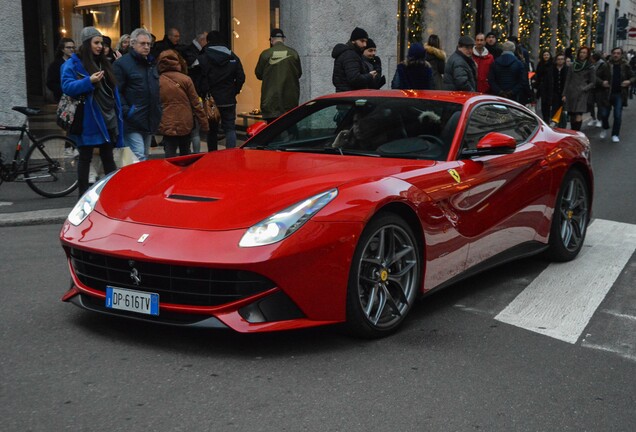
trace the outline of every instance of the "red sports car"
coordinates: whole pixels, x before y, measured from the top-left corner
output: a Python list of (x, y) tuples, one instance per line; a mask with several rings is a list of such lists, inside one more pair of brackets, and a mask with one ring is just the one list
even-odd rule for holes
[(418, 297), (495, 265), (541, 252), (558, 261), (575, 259), (583, 244), (590, 215), (593, 187), (589, 140), (580, 132), (552, 129), (527, 108), (506, 99), (471, 93), (396, 90), (340, 93), (309, 101), (267, 126), (239, 148), (130, 165), (99, 181), (79, 200), (61, 230), (61, 242), (67, 254), (72, 283), (63, 299), (95, 312), (175, 325), (233, 329), (240, 332), (275, 331), (343, 322), (355, 334), (372, 338), (389, 334), (402, 323)]

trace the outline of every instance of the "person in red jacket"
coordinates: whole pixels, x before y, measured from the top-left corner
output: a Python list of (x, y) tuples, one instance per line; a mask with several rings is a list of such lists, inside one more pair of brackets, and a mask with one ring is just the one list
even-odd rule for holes
[(485, 46), (486, 39), (484, 33), (480, 33), (475, 36), (475, 45), (473, 48), (473, 59), (477, 65), (477, 91), (483, 93), (490, 93), (490, 85), (488, 81), (488, 76), (491, 66), (494, 61), (494, 57)]

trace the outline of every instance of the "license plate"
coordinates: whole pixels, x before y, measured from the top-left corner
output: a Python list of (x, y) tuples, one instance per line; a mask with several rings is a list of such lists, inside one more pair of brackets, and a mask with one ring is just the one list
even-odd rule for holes
[(150, 293), (126, 289), (107, 286), (106, 295), (105, 306), (109, 308), (134, 312), (150, 315), (159, 315), (159, 295), (155, 293)]

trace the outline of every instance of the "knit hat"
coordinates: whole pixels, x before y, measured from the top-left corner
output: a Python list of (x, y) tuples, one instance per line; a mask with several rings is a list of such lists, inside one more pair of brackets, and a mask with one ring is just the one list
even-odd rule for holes
[(514, 52), (516, 47), (515, 48), (515, 43), (511, 41), (507, 41), (502, 44), (502, 51), (505, 51)]
[(361, 39), (368, 39), (368, 34), (364, 29), (357, 27), (352, 31), (351, 35), (350, 40), (353, 41)]
[(375, 43), (372, 39), (368, 38), (367, 41), (366, 47), (365, 49), (373, 48), (377, 48), (376, 44)]
[(469, 36), (464, 35), (459, 38), (458, 45), (460, 46), (467, 47), (474, 46), (475, 44), (475, 42), (473, 38)]
[(94, 27), (90, 26), (82, 29), (80, 35), (80, 39), (83, 44), (86, 40), (90, 40), (94, 37), (101, 36), (103, 35)]
[(285, 38), (285, 36), (282, 30), (278, 28), (275, 28), (271, 30), (270, 37), (273, 38)]
[(421, 59), (425, 57), (426, 53), (426, 51), (424, 47), (421, 43), (417, 42), (413, 43), (412, 43), (408, 50), (408, 52), (407, 57), (413, 59)]

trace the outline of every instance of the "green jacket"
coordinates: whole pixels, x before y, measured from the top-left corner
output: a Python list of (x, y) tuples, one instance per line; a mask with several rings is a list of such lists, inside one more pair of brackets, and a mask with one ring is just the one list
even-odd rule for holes
[(255, 71), (256, 78), (262, 80), (261, 99), (261, 111), (264, 119), (272, 119), (279, 116), (298, 105), (300, 93), (299, 79), (302, 74), (300, 59), (298, 53), (293, 49), (280, 42), (261, 53)]

